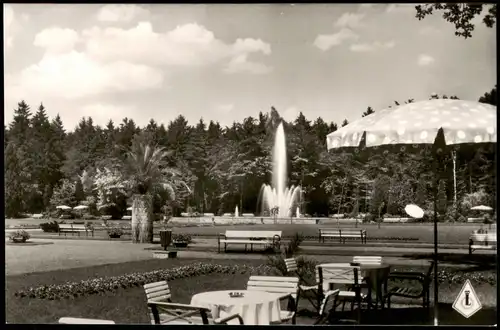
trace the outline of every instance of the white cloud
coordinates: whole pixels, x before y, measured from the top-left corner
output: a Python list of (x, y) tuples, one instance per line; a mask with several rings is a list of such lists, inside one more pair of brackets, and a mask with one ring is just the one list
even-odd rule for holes
[(383, 43), (376, 41), (376, 42), (370, 43), (361, 43), (353, 44), (350, 46), (350, 50), (354, 52), (370, 52), (378, 50), (382, 50), (387, 49), (394, 48), (396, 42), (392, 41)]
[(272, 68), (261, 63), (253, 62), (247, 60), (247, 54), (241, 54), (231, 59), (224, 69), (225, 73), (233, 74), (238, 73), (264, 74), (266, 74), (272, 71)]
[(124, 61), (118, 61), (107, 63), (100, 63), (79, 52), (73, 51), (68, 53), (60, 54), (46, 53), (39, 63), (29, 66), (16, 75), (10, 75), (6, 77), (6, 89), (5, 93), (14, 98), (21, 98), (25, 95), (37, 95), (47, 98), (51, 97), (71, 99), (111, 92), (124, 92), (156, 88), (161, 86), (164, 78), (162, 72), (145, 65), (128, 63)]
[(104, 22), (129, 22), (139, 17), (148, 15), (149, 11), (135, 4), (131, 5), (125, 4), (110, 4), (102, 6), (97, 15), (97, 20)]
[[(216, 38), (213, 33), (202, 26), (195, 23), (181, 25), (170, 31), (162, 33), (155, 32), (150, 22), (141, 22), (135, 27), (130, 29), (110, 28), (104, 29), (97, 27), (83, 31), (82, 35), (86, 42), (87, 53), (94, 58), (104, 61), (120, 59), (132, 62), (145, 63), (156, 65), (191, 66), (202, 66), (225, 60), (230, 61), (231, 72), (241, 72), (260, 73), (264, 71), (264, 65), (247, 61), (248, 55), (252, 53), (261, 53), (268, 56), (271, 52), (270, 45), (259, 39), (238, 39), (232, 44), (228, 44)], [(239, 69), (235, 69), (236, 65)]]
[(4, 11), (3, 12), (3, 26), (4, 30), (3, 34), (4, 40), (4, 49), (8, 49), (12, 47), (13, 43), (12, 27), (15, 19), (15, 16), (14, 11), (11, 6), (4, 4), (3, 7)]
[(361, 22), (362, 20), (365, 16), (365, 14), (361, 13), (354, 13), (346, 12), (336, 21), (335, 25), (336, 27), (345, 28), (345, 27), (353, 29), (362, 26)]
[(431, 64), (435, 62), (435, 60), (432, 56), (425, 54), (420, 54), (417, 62), (419, 66), (426, 66)]
[(55, 27), (45, 29), (37, 34), (35, 37), (34, 44), (36, 46), (45, 48), (47, 52), (56, 53), (61, 53), (68, 52), (74, 49), (75, 45), (79, 40), (79, 36), (77, 32), (71, 29)]
[(215, 108), (216, 111), (223, 114), (227, 114), (233, 111), (234, 107), (234, 104), (219, 104), (221, 105), (217, 105)]
[(416, 12), (415, 8), (416, 4), (409, 3), (411, 4), (389, 4), (386, 9), (386, 13), (397, 13), (410, 12), (412, 11)]
[(360, 37), (351, 30), (347, 28), (343, 28), (343, 29), (336, 33), (328, 35), (318, 35), (315, 40), (314, 43), (315, 46), (323, 51), (329, 50), (331, 48), (339, 45), (346, 41), (351, 41), (356, 40)]

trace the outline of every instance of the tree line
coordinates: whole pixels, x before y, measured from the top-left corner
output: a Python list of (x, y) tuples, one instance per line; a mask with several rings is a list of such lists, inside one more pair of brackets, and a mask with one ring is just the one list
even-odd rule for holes
[[(320, 117), (310, 121), (301, 112), (293, 122), (286, 122), (274, 107), (267, 113), (260, 112), (256, 118), (250, 117), (223, 128), (218, 122), (201, 120), (193, 126), (181, 114), (166, 126), (151, 119), (145, 127), (139, 127), (131, 118), (124, 118), (119, 125), (110, 120), (105, 127), (97, 126), (90, 117), (83, 117), (73, 131), (67, 131), (59, 115), (50, 120), (42, 103), (34, 114), (26, 102), (20, 101), (15, 109), (13, 121), (4, 129), (5, 181), (5, 212), (7, 217), (18, 217), (25, 213), (39, 213), (52, 211), (57, 205), (87, 205), (89, 213), (96, 215), (105, 213), (117, 218), (121, 217), (130, 203), (130, 195), (121, 189), (115, 175), (130, 149), (140, 141), (167, 149), (166, 164), (177, 173), (175, 182), (182, 182), (168, 191), (154, 195), (154, 213), (170, 212), (173, 216), (185, 212), (212, 213), (217, 214), (232, 213), (237, 205), (241, 213), (261, 213), (258, 202), (261, 185), (271, 181), (272, 161), (271, 153), (276, 129), (280, 122), (284, 123), (287, 146), (289, 185), (299, 185), (304, 189), (297, 203), (302, 214), (322, 216), (338, 213), (356, 214), (361, 213), (402, 215), (406, 204), (415, 203), (431, 211), (432, 193), (431, 149), (425, 147), (415, 153), (404, 150), (388, 153), (373, 153), (368, 157), (349, 152), (327, 152), (326, 135), (338, 129), (336, 122), (327, 123)], [(445, 166), (439, 192), (440, 199), (439, 210), (443, 217), (458, 219), (461, 208), (475, 198), (493, 206), (495, 187), (494, 149), (488, 146), (473, 146), (457, 150), (455, 184), (450, 157), (445, 159)], [(496, 105), (496, 87), (480, 98), (480, 102)], [(368, 116), (376, 111), (369, 107), (361, 116)], [(448, 98), (434, 95), (430, 98)], [(348, 121), (344, 120), (341, 126), (347, 125)]]

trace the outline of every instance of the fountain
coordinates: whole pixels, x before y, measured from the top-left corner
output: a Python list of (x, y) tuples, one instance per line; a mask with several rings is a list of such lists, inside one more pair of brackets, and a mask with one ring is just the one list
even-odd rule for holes
[(274, 209), (277, 210), (277, 216), (281, 218), (291, 217), (292, 212), (292, 208), (296, 199), (299, 196), (301, 188), (298, 186), (287, 187), (287, 166), (286, 143), (284, 130), (282, 122), (277, 128), (273, 152), (272, 185), (263, 184), (261, 188), (262, 202), (262, 211), (266, 210), (270, 211)]
[(239, 217), (239, 213), (238, 206), (235, 207), (234, 217)]
[(300, 209), (297, 205), (296, 213), (296, 217), (299, 218), (300, 218), (300, 214), (301, 216), (300, 211)]

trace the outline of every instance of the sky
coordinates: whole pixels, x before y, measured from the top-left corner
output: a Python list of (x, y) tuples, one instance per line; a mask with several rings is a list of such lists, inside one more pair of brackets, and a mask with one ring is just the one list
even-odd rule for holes
[(11, 123), (18, 101), (25, 100), (34, 112), (42, 102), (50, 118), (60, 114), (66, 129), (72, 131), (82, 117), (91, 116), (95, 123), (104, 126), (111, 118), (117, 125), (126, 117), (131, 118), (142, 128), (151, 118), (166, 125), (181, 113), (193, 125), (201, 119), (219, 121), (224, 127), (249, 116), (257, 117), (259, 112), (268, 112), (273, 105), (287, 121), (294, 120), (301, 111), (310, 121), (320, 117), (340, 124), (344, 119), (355, 120), (370, 106), (376, 111), (392, 105), (394, 100), (404, 101), (412, 97), (416, 101), (429, 98), (432, 93), (455, 95), (466, 100), (476, 100), (496, 85), (496, 28), (488, 29), (477, 18), (473, 38), (465, 39), (454, 36), (454, 26), (436, 13), (421, 21), (415, 18), (415, 5), (377, 4), (221, 4), (194, 5), (154, 4), (145, 5), (95, 4), (4, 4), (4, 116), (6, 123)]

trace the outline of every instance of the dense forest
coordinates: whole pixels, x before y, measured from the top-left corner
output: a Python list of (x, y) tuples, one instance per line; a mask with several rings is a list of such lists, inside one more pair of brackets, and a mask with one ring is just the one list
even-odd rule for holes
[[(181, 114), (166, 126), (151, 119), (146, 127), (138, 127), (132, 118), (124, 118), (121, 123), (108, 122), (104, 128), (96, 125), (90, 117), (84, 117), (73, 131), (66, 131), (59, 115), (51, 120), (42, 104), (33, 113), (29, 105), (21, 100), (15, 110), (13, 121), (4, 129), (5, 199), (6, 217), (17, 217), (23, 214), (49, 212), (59, 205), (75, 206), (81, 204), (89, 206), (89, 214), (107, 214), (120, 218), (130, 203), (130, 194), (118, 188), (106, 193), (99, 188), (105, 183), (109, 186), (134, 141), (141, 141), (169, 149), (168, 166), (176, 169), (180, 180), (172, 192), (153, 196), (155, 213), (171, 212), (172, 216), (184, 212), (212, 213), (217, 214), (232, 213), (237, 205), (241, 213), (261, 214), (257, 204), (261, 184), (271, 182), (271, 155), (275, 131), (280, 122), (284, 123), (287, 142), (289, 184), (303, 186), (303, 192), (298, 202), (302, 215), (323, 216), (342, 213), (351, 215), (359, 213), (402, 215), (405, 204), (415, 203), (427, 210), (432, 210), (432, 158), (430, 146), (422, 148), (415, 154), (403, 149), (389, 153), (374, 153), (368, 157), (349, 152), (327, 152), (325, 135), (338, 129), (337, 123), (327, 123), (321, 117), (310, 121), (301, 112), (293, 122), (285, 122), (273, 106), (268, 113), (260, 112), (257, 118), (249, 117), (224, 129), (218, 122), (201, 120), (191, 126)], [(443, 221), (463, 221), (468, 208), (476, 203), (495, 205), (495, 146), (471, 146), (456, 150), (456, 184), (454, 179), (451, 155), (446, 156), (438, 194), (438, 209)], [(492, 91), (484, 94), (478, 101), (496, 105), (496, 86)], [(376, 111), (369, 107), (361, 116), (367, 116)], [(341, 126), (348, 124), (346, 119)]]

